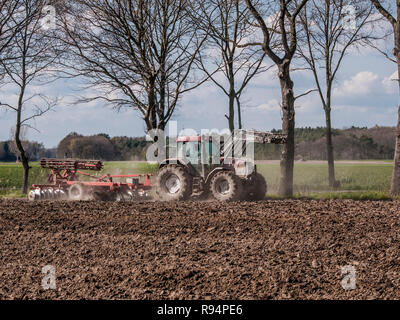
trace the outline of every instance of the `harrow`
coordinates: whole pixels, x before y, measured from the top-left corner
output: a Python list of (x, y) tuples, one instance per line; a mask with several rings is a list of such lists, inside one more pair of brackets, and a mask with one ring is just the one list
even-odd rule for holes
[[(47, 184), (33, 184), (27, 198), (32, 201), (49, 199), (58, 200), (68, 199), (73, 200), (89, 200), (94, 199), (98, 200), (125, 201), (140, 199), (148, 197), (152, 187), (150, 174), (139, 174), (117, 175), (106, 174), (100, 177), (92, 175), (80, 170), (100, 172), (103, 168), (103, 162), (96, 160), (62, 159), (42, 159), (40, 162), (41, 167), (51, 171), (48, 177)], [(125, 182), (116, 181), (125, 178)], [(86, 177), (86, 180), (81, 180), (82, 177)]]

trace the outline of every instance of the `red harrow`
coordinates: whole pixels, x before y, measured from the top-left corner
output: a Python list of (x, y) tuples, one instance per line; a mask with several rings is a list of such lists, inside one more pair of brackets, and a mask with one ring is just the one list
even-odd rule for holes
[[(58, 159), (42, 159), (40, 162), (41, 168), (50, 169), (51, 173), (49, 174), (47, 184), (34, 184), (27, 198), (32, 201), (38, 200), (51, 199), (89, 200), (92, 199), (117, 201), (142, 199), (149, 196), (150, 191), (152, 188), (150, 177), (152, 176), (148, 174), (138, 175), (140, 174), (114, 175), (106, 174), (100, 177), (89, 174), (80, 170), (95, 171), (101, 171), (103, 168), (103, 162), (96, 160)], [(84, 182), (79, 179), (84, 176), (88, 178)], [(116, 182), (121, 179), (125, 179), (125, 182)]]

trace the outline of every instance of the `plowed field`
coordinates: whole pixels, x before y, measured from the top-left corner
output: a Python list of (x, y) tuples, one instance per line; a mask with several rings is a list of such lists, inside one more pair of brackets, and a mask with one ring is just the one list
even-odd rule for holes
[[(126, 203), (98, 202), (29, 202), (21, 200), (0, 200), (0, 299), (242, 299), (400, 299), (400, 201), (311, 201), (297, 200), (231, 203), (199, 202), (166, 203), (156, 202)], [(52, 265), (56, 271), (56, 289), (42, 289), (42, 267)], [(355, 289), (345, 290), (342, 284), (342, 268), (350, 264), (355, 270)]]

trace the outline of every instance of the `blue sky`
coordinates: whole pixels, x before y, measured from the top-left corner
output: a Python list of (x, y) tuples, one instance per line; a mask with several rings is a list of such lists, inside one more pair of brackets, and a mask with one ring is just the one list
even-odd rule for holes
[[(355, 126), (395, 126), (397, 121), (398, 89), (396, 82), (392, 80), (395, 76), (396, 65), (370, 49), (365, 48), (346, 56), (335, 84), (333, 100), (332, 121), (335, 128)], [(64, 136), (73, 131), (87, 135), (105, 132), (111, 136), (143, 136), (145, 127), (139, 113), (133, 110), (116, 111), (110, 106), (102, 106), (102, 103), (94, 102), (89, 104), (75, 105), (70, 104), (76, 94), (90, 94), (90, 90), (83, 90), (75, 80), (64, 80), (45, 86), (38, 86), (30, 90), (54, 96), (59, 96), (64, 98), (55, 109), (32, 123), (40, 132), (29, 130), (27, 135), (28, 139), (42, 142), (47, 147), (55, 147)], [(227, 121), (224, 116), (227, 112), (227, 99), (217, 86), (208, 83), (184, 95), (172, 120), (178, 121), (178, 129), (191, 128), (196, 130), (217, 128), (222, 129), (227, 127)], [(243, 123), (245, 128), (264, 130), (281, 127), (281, 114), (279, 106), (280, 96), (279, 82), (276, 75), (276, 70), (272, 69), (268, 72), (260, 75), (251, 82), (243, 97)], [(314, 93), (296, 101), (296, 127), (312, 126), (324, 126), (325, 121), (318, 95)], [(296, 96), (314, 87), (312, 75), (305, 71), (298, 71), (293, 74)], [(0, 141), (9, 139), (14, 120), (15, 113), (0, 111)], [(2, 86), (0, 90), (0, 96), (3, 101), (12, 101), (16, 99), (12, 87)]]

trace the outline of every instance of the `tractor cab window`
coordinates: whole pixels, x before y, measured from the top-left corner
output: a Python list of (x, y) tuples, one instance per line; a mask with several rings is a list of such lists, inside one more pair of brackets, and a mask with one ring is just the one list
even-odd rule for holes
[(199, 161), (199, 143), (197, 142), (181, 142), (183, 143), (179, 144), (178, 151), (178, 157), (180, 158), (184, 158), (189, 162), (193, 164), (197, 164)]
[(210, 141), (209, 144), (209, 156), (214, 157), (220, 158), (220, 142), (218, 141)]

